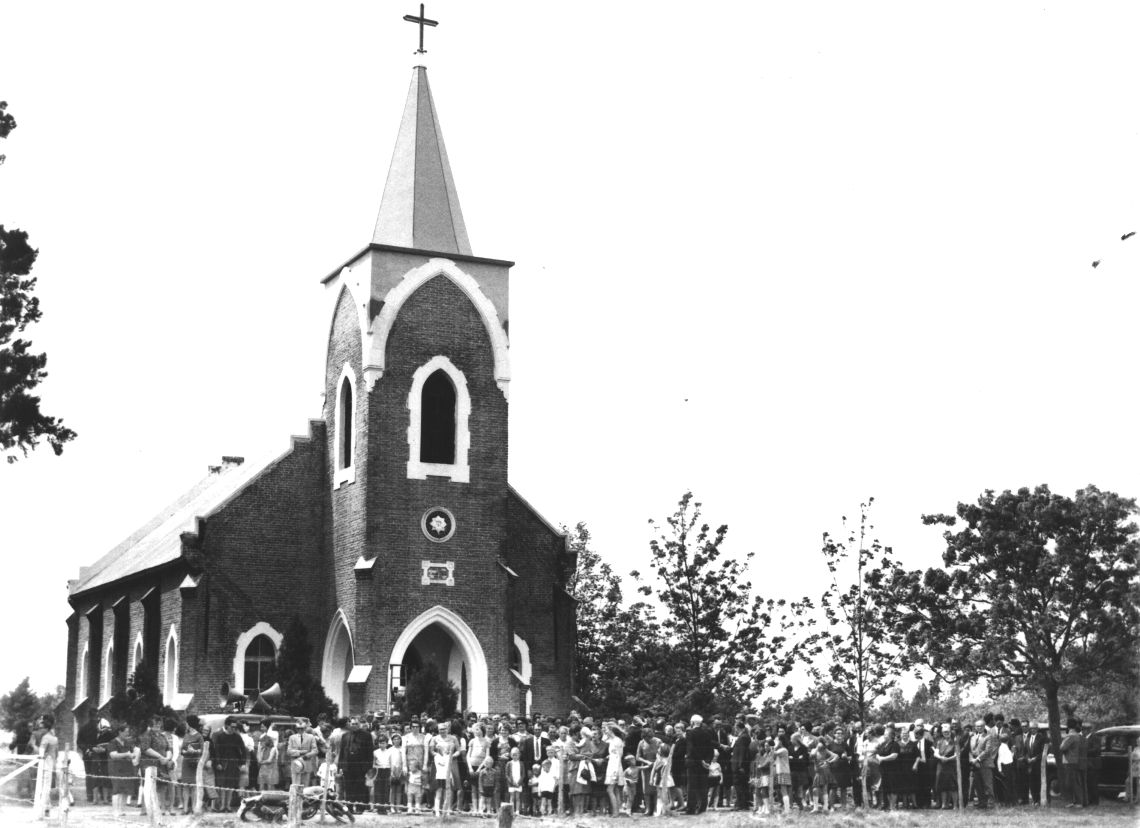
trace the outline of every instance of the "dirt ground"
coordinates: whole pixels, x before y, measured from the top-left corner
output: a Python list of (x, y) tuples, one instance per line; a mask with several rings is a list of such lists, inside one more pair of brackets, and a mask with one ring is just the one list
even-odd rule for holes
[[(1045, 809), (1017, 808), (984, 812), (900, 811), (887, 813), (850, 810), (821, 814), (793, 812), (790, 816), (770, 816), (763, 819), (730, 811), (714, 811), (698, 816), (677, 816), (666, 818), (634, 817), (615, 821), (621, 823), (678, 828), (755, 828), (759, 825), (780, 823), (810, 825), (817, 824), (848, 828), (871, 826), (890, 828), (947, 828), (951, 826), (968, 825), (972, 828), (1035, 828), (1039, 826), (1140, 826), (1140, 810), (1121, 804), (1105, 803), (1097, 807), (1078, 810), (1057, 806)], [(490, 828), (497, 822), (487, 817), (458, 816), (446, 817), (365, 814), (357, 817), (357, 824), (366, 828), (463, 828), (481, 824)], [(113, 820), (108, 807), (79, 805), (69, 811), (67, 824), (71, 828), (95, 828), (99, 826), (149, 826), (149, 821), (135, 809), (122, 821)], [(562, 819), (515, 817), (515, 828), (614, 828), (615, 820), (609, 817), (569, 817)], [(166, 828), (232, 828), (241, 825), (234, 814), (208, 814), (200, 817), (160, 817), (160, 824)], [(0, 803), (0, 828), (11, 825), (61, 825), (59, 811), (54, 808), (48, 822), (36, 822), (28, 806)], [(323, 824), (316, 818), (304, 824), (314, 826)], [(336, 822), (327, 818), (323, 825), (336, 826)]]

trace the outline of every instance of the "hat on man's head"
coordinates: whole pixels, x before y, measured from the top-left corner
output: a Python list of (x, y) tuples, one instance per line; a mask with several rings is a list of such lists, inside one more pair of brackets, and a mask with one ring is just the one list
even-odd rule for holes
[(582, 720), (582, 725), (591, 727), (595, 725), (594, 720), (592, 716), (588, 716)]

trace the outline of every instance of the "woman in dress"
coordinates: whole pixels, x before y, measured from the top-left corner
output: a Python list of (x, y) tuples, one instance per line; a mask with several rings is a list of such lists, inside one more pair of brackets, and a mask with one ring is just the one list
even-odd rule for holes
[(829, 801), (840, 809), (846, 806), (848, 791), (852, 784), (852, 774), (850, 758), (848, 754), (848, 734), (844, 726), (837, 726), (826, 741), (829, 749), (839, 758), (830, 767), (832, 778), (832, 790), (829, 794)]
[(131, 735), (129, 726), (125, 723), (119, 723), (113, 729), (117, 736), (108, 743), (108, 768), (111, 779), (113, 814), (116, 818), (124, 817), (124, 806), (128, 798), (138, 796), (138, 770), (139, 754), (136, 740)]
[(933, 755), (937, 763), (935, 782), (935, 790), (936, 806), (945, 809), (954, 809), (957, 805), (957, 789), (958, 751), (957, 740), (952, 736), (950, 724), (944, 724), (938, 739), (935, 744)]
[(882, 810), (892, 810), (897, 808), (896, 790), (898, 777), (897, 772), (899, 756), (901, 747), (896, 737), (896, 732), (893, 725), (886, 725), (884, 736), (876, 750), (881, 775), (880, 792), (880, 806)]
[(590, 791), (590, 782), (595, 774), (592, 761), (595, 750), (595, 746), (592, 733), (588, 727), (582, 726), (571, 750), (569, 757), (571, 772), (570, 790), (573, 809), (575, 815), (583, 815), (586, 811), (586, 806)]
[(916, 807), (915, 795), (917, 788), (917, 779), (919, 755), (916, 734), (913, 729), (900, 738), (899, 756), (894, 768), (896, 772), (894, 790), (899, 807), (912, 809)]
[(624, 784), (623, 754), (624, 750), (624, 733), (614, 722), (607, 722), (603, 726), (607, 748), (607, 760), (604, 773), (604, 783), (611, 810), (611, 816), (618, 816), (622, 814), (621, 806)]
[(656, 813), (657, 795), (657, 789), (650, 781), (650, 773), (654, 764), (661, 741), (648, 726), (644, 731), (636, 750), (636, 759), (641, 771), (641, 783), (645, 801), (644, 810), (645, 815), (652, 815)]
[(792, 800), (801, 810), (809, 804), (811, 795), (810, 753), (803, 743), (803, 738), (801, 733), (797, 731), (791, 735), (788, 751), (792, 791)]
[(496, 770), (496, 782), (494, 808), (496, 813), (503, 802), (507, 800), (506, 769), (510, 759), (510, 752), (513, 745), (510, 738), (509, 728), (506, 722), (502, 721), (498, 726), (496, 734), (490, 745), (490, 754)]
[(776, 805), (775, 798), (780, 797), (782, 801), (785, 814), (790, 814), (791, 804), (792, 778), (789, 756), (792, 743), (788, 738), (784, 728), (780, 727), (777, 732), (777, 738), (772, 756), (773, 790), (773, 797), (772, 808), (774, 813)]

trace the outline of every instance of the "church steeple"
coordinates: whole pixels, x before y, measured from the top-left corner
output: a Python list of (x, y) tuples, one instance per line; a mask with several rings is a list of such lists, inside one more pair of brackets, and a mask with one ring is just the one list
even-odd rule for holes
[(462, 214), (425, 68), (417, 65), (414, 71), (372, 239), (373, 243), (418, 249), (447, 254), (472, 255)]

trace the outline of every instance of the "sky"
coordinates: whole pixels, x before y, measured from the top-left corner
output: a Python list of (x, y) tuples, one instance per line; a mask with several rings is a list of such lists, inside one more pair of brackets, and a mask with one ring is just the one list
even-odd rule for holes
[(369, 243), (413, 65), (422, 61), (428, 72), (474, 255), (511, 260), (510, 480), (553, 524), (588, 523), (596, 549), (620, 571), (646, 567), (652, 528), (691, 489), (712, 524), (728, 523), (727, 552), (754, 555), (752, 583), (765, 596), (817, 595), (827, 586), (819, 539), (872, 495), (875, 533), (909, 567), (937, 566), (943, 541), (919, 519), (994, 490), (1046, 484), (1067, 495), (1088, 484), (1140, 497), (1137, 312), (1140, 308), (1140, 234), (1140, 191), (1139, 4), (1023, 2), (835, 3), (428, 3), (427, 56), (417, 57), (412, 2), (50, 3), (4, 0), (0, 90), (19, 126), (0, 147), (0, 223), (25, 229), (40, 252), (34, 271), (44, 317), (30, 337), (50, 357), (42, 404), (80, 435), (56, 458), (46, 447), (0, 471), (0, 690), (27, 676), (42, 690), (64, 681), (68, 581), (228, 455), (275, 457), (319, 415), (328, 319), (320, 281)]

